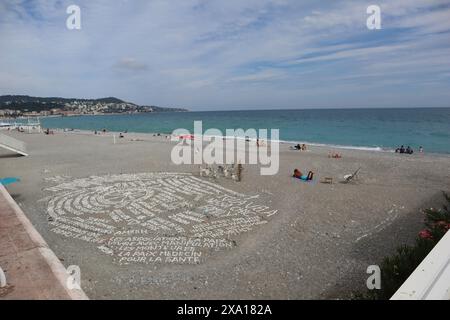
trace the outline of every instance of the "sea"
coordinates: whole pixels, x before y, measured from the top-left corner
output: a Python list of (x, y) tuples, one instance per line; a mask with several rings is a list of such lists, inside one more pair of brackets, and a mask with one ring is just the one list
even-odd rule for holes
[(202, 121), (203, 130), (210, 128), (216, 128), (222, 131), (225, 136), (225, 129), (270, 129), (279, 129), (279, 140), (288, 143), (305, 143), (313, 145), (326, 145), (338, 148), (345, 148), (384, 151), (392, 151), (401, 145), (410, 146), (415, 150), (422, 146), (425, 152), (450, 154), (450, 108), (395, 108), (389, 109), (380, 108), (376, 109), (319, 109), (285, 110), (220, 111), (190, 112), (167, 112), (111, 115), (89, 115), (65, 117), (52, 117), (40, 118), (43, 128), (77, 129), (86, 130), (105, 130), (119, 132), (156, 133), (170, 134), (176, 129), (184, 128), (193, 133), (194, 121)]

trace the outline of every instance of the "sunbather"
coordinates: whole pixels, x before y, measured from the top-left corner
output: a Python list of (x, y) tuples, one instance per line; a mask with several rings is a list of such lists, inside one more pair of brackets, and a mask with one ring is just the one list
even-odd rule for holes
[(343, 157), (338, 153), (331, 153), (327, 156), (330, 158), (338, 159)]
[(300, 170), (296, 169), (294, 171), (293, 177), (296, 178), (306, 181), (307, 181), (313, 180), (313, 176), (315, 174), (311, 171), (310, 170), (306, 176), (302, 174)]

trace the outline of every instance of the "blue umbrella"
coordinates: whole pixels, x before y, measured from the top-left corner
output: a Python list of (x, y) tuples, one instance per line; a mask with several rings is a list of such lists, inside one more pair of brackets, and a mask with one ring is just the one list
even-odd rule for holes
[(20, 180), (19, 178), (13, 177), (8, 177), (6, 178), (1, 178), (0, 180), (0, 184), (4, 185), (5, 186), (12, 183), (19, 182)]

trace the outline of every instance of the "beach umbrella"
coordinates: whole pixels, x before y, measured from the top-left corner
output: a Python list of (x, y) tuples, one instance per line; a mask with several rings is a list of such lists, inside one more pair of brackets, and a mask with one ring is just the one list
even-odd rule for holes
[(13, 177), (8, 177), (4, 178), (0, 178), (0, 184), (4, 185), (5, 186), (12, 183), (19, 182), (20, 180), (19, 178)]

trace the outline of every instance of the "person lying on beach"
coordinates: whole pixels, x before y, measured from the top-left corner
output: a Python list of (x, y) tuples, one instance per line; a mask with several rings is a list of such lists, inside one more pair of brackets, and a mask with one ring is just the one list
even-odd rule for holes
[(315, 174), (311, 171), (310, 170), (306, 176), (302, 174), (300, 170), (296, 169), (294, 171), (293, 177), (304, 181), (308, 181), (313, 180), (313, 176)]
[(342, 158), (342, 155), (341, 155), (337, 153), (331, 153), (327, 156), (330, 158), (338, 159)]

